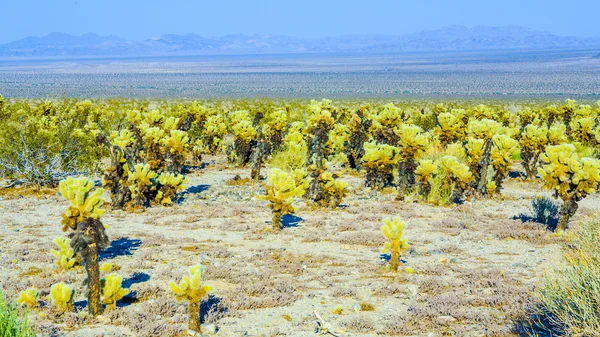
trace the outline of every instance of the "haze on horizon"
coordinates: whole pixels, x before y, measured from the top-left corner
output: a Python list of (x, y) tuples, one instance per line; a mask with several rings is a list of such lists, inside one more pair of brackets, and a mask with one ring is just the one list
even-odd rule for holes
[(425, 30), (455, 25), (476, 26), (497, 26), (516, 25), (549, 32), (554, 34), (584, 37), (600, 37), (600, 27), (597, 23), (597, 17), (600, 12), (600, 2), (592, 0), (573, 0), (567, 5), (561, 0), (513, 0), (497, 1), (459, 0), (452, 1), (436, 0), (410, 1), (378, 0), (369, 1), (351, 0), (342, 1), (310, 0), (292, 2), (277, 0), (238, 1), (233, 0), (209, 1), (179, 0), (168, 1), (146, 0), (107, 0), (99, 1), (77, 0), (22, 0), (3, 3), (4, 16), (0, 23), (0, 43), (5, 43), (29, 36), (40, 36), (55, 32), (62, 32), (74, 35), (93, 33), (101, 35), (114, 35), (128, 39), (140, 40), (171, 33), (176, 34), (195, 33), (209, 38), (231, 34), (277, 34), (308, 38), (353, 34), (403, 35)]

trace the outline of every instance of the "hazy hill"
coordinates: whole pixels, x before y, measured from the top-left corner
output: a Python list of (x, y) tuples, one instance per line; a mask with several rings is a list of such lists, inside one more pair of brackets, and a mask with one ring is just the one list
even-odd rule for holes
[(281, 53), (324, 52), (359, 52), (363, 51), (380, 52), (446, 50), (543, 49), (572, 48), (591, 48), (600, 47), (600, 38), (584, 38), (569, 36), (561, 36), (517, 26), (494, 27), (478, 26), (470, 28), (462, 26), (453, 26), (440, 29), (423, 31), (417, 33), (399, 36), (369, 35), (354, 35), (336, 36), (311, 40), (279, 35), (248, 35), (238, 34), (215, 38), (205, 37), (195, 34), (168, 34), (141, 41), (128, 40), (115, 36), (101, 36), (94, 34), (74, 36), (63, 33), (54, 33), (41, 37), (28, 37), (6, 44), (0, 45), (0, 56), (7, 57), (99, 56), (123, 56), (183, 54), (243, 54)]

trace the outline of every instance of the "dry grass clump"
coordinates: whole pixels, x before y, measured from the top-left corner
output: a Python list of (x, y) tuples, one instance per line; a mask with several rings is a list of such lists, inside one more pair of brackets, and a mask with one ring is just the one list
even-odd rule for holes
[(299, 294), (290, 280), (276, 280), (272, 278), (266, 278), (260, 281), (250, 284), (243, 284), (237, 289), (233, 291), (224, 299), (224, 306), (229, 310), (244, 310), (266, 308), (281, 307), (289, 305), (293, 303), (299, 298)]
[(565, 248), (564, 255), (567, 265), (551, 273), (547, 274), (543, 286), (538, 290), (539, 301), (536, 314), (540, 319), (539, 326), (544, 329), (564, 332), (564, 336), (600, 336), (600, 315), (598, 311), (600, 307), (600, 259), (600, 222), (592, 222), (581, 226), (580, 230), (576, 234), (574, 240)]
[(336, 288), (332, 290), (330, 294), (334, 297), (350, 297), (350, 298), (358, 296), (355, 290), (347, 288)]
[(366, 333), (373, 332), (376, 326), (372, 319), (362, 316), (354, 316), (342, 322), (342, 325), (350, 330), (355, 331), (361, 333)]
[(375, 247), (382, 246), (384, 242), (382, 238), (381, 234), (374, 231), (361, 231), (359, 232), (350, 232), (340, 233), (336, 236), (334, 240), (342, 244), (353, 245), (360, 245), (364, 246)]

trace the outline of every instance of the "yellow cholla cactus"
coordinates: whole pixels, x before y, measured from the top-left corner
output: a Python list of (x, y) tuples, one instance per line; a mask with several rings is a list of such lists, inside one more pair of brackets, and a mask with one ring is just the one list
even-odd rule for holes
[(154, 110), (144, 114), (144, 118), (146, 123), (150, 125), (156, 126), (157, 125), (162, 125), (164, 122), (166, 117), (158, 110)]
[[(467, 153), (465, 149), (461, 143), (451, 143), (453, 144), (448, 144), (444, 152), (445, 155), (449, 155), (454, 156), (463, 161), (467, 161)], [(483, 153), (483, 147), (480, 152)]]
[(524, 128), (519, 141), (521, 148), (521, 153), (522, 163), (529, 178), (533, 178), (537, 170), (539, 156), (544, 151), (546, 146), (548, 143), (548, 128), (545, 126), (538, 126), (531, 124)]
[(31, 309), (37, 307), (38, 305), (38, 301), (39, 293), (38, 289), (31, 287), (33, 288), (29, 288), (26, 290), (21, 292), (17, 300), (17, 303), (22, 306), (24, 305)]
[(172, 198), (175, 197), (176, 193), (184, 189), (188, 180), (185, 176), (181, 174), (167, 173), (161, 173), (158, 177), (157, 182), (162, 185), (155, 199), (163, 205), (172, 205)]
[(164, 144), (168, 152), (176, 154), (181, 154), (185, 152), (190, 146), (188, 133), (186, 131), (176, 130), (171, 130), (170, 135), (163, 140), (163, 144)]
[(305, 186), (297, 183), (293, 176), (277, 168), (272, 168), (267, 177), (267, 181), (265, 185), (266, 194), (256, 197), (260, 200), (267, 200), (271, 202), (269, 206), (272, 210), (273, 214), (273, 226), (275, 230), (279, 230), (281, 227), (281, 217), (285, 214), (292, 214), (295, 210), (291, 203), (293, 197), (301, 197), (305, 192)]
[(494, 119), (497, 115), (497, 113), (490, 107), (483, 104), (479, 104), (469, 110), (469, 115), (477, 119)]
[(180, 118), (174, 117), (173, 116), (166, 118), (166, 119), (163, 124), (162, 127), (165, 132), (171, 132), (171, 131), (176, 129), (180, 121)]
[(568, 220), (577, 210), (577, 202), (590, 194), (595, 192), (600, 182), (600, 161), (593, 158), (580, 158), (574, 145), (570, 144), (561, 144), (563, 145), (547, 146), (546, 151), (540, 158), (544, 164), (538, 170), (544, 184), (544, 188), (554, 191), (556, 196), (563, 200), (563, 205), (560, 212), (558, 229), (563, 230), (567, 228)]
[(558, 122), (553, 124), (552, 124), (548, 130), (548, 140), (549, 144), (554, 145), (558, 145), (563, 144), (567, 142), (566, 131), (567, 130), (565, 124)]
[(114, 131), (111, 135), (112, 143), (116, 144), (120, 149), (124, 149), (129, 146), (135, 143), (135, 139), (133, 135), (130, 130), (125, 129), (123, 130), (118, 131), (120, 132)]
[(108, 262), (104, 263), (99, 267), (100, 272), (105, 274), (119, 269), (115, 264)]
[(257, 130), (252, 126), (252, 121), (248, 120), (240, 120), (237, 124), (233, 125), (232, 130), (235, 137), (240, 140), (247, 143), (251, 141), (256, 136)]
[(421, 160), (415, 171), (416, 176), (416, 180), (419, 182), (424, 183), (428, 182), (430, 178), (432, 178), (436, 173), (438, 168), (436, 164), (431, 160), (427, 159), (423, 160)]
[(155, 144), (159, 145), (162, 139), (163, 139), (165, 135), (165, 131), (159, 127), (151, 127), (147, 124), (141, 124), (139, 127), (142, 133), (142, 138), (144, 142), (145, 142), (147, 147), (150, 145)]
[(213, 286), (207, 285), (201, 283), (204, 272), (204, 267), (201, 265), (196, 265), (189, 268), (189, 276), (184, 276), (180, 283), (178, 284), (172, 281), (169, 282), (169, 286), (172, 292), (175, 294), (177, 301), (188, 300), (189, 328), (194, 331), (201, 332), (200, 327), (200, 303), (202, 298), (203, 298), (213, 291)]
[(451, 156), (443, 156), (436, 161), (437, 167), (438, 165), (439, 172), (445, 175), (446, 179), (444, 180), (446, 185), (449, 183), (454, 183), (456, 188), (462, 193), (468, 190), (470, 182), (473, 181), (473, 176), (470, 171), (468, 166), (460, 162), (457, 157)]
[(70, 177), (59, 182), (59, 188), (62, 196), (72, 204), (62, 215), (63, 232), (69, 228), (76, 229), (78, 223), (87, 218), (91, 218), (98, 219), (105, 211), (99, 208), (104, 203), (103, 194), (105, 189), (99, 188), (94, 189), (94, 183), (88, 177), (74, 178)]
[(393, 167), (398, 162), (398, 158), (397, 154), (398, 150), (396, 147), (390, 145), (378, 143), (373, 141), (364, 143), (364, 154), (362, 158), (363, 166), (367, 172), (367, 182), (372, 188), (381, 189), (393, 180)]
[(71, 269), (77, 261), (75, 257), (74, 249), (70, 245), (71, 239), (63, 237), (58, 237), (54, 239), (54, 243), (59, 246), (60, 250), (50, 250), (51, 254), (55, 256), (57, 260), (55, 263), (59, 270), (63, 270), (65, 271)]
[(156, 172), (152, 170), (149, 164), (143, 164), (139, 163), (134, 166), (134, 171), (129, 172), (128, 180), (130, 183), (134, 183), (138, 186), (148, 186), (153, 184), (152, 180), (157, 176)]
[(432, 160), (426, 159), (424, 160), (420, 160), (419, 164), (415, 170), (415, 179), (417, 183), (420, 187), (420, 194), (425, 197), (427, 197), (431, 190), (431, 180), (438, 171), (437, 165)]
[(125, 296), (129, 294), (129, 289), (122, 288), (122, 276), (116, 273), (111, 273), (104, 278), (101, 282), (101, 292), (103, 297), (102, 302), (110, 309), (116, 308), (116, 302), (121, 299)]
[(323, 201), (328, 203), (328, 205), (321, 205), (323, 206), (336, 207), (342, 202), (343, 198), (347, 195), (348, 191), (348, 182), (338, 179), (334, 179), (333, 175), (329, 171), (324, 171), (319, 177), (323, 182), (323, 189), (325, 192), (326, 196)]
[(189, 276), (184, 276), (180, 283), (178, 284), (172, 281), (169, 282), (169, 286), (172, 292), (175, 294), (177, 301), (185, 300), (192, 301), (197, 301), (203, 298), (209, 293), (213, 291), (213, 287), (209, 285), (205, 285), (201, 284), (203, 274), (205, 270), (202, 265), (196, 265), (189, 268)]
[(407, 239), (403, 238), (403, 231), (405, 224), (397, 217), (392, 218), (384, 218), (383, 221), (384, 225), (380, 228), (388, 241), (385, 244), (382, 250), (382, 253), (391, 252), (390, 267), (391, 271), (398, 271), (399, 259), (402, 252), (409, 248), (407, 241)]
[(62, 282), (52, 286), (50, 292), (50, 297), (53, 309), (56, 313), (60, 315), (68, 311), (73, 311), (73, 304), (74, 290), (68, 285)]
[(494, 120), (488, 119), (483, 119), (481, 120), (471, 119), (467, 125), (468, 132), (471, 137), (486, 140), (491, 140), (494, 135), (502, 131), (502, 125)]
[(495, 171), (495, 181), (499, 190), (501, 187), (501, 183), (508, 173), (512, 160), (511, 158), (519, 153), (520, 149), (517, 141), (506, 135), (494, 135), (491, 152), (491, 163)]
[(464, 125), (460, 117), (456, 114), (443, 112), (438, 115), (438, 124), (435, 128), (433, 132), (440, 142), (441, 145), (444, 146), (455, 141), (464, 138)]
[(398, 149), (403, 161), (409, 158), (415, 159), (426, 150), (430, 143), (429, 138), (429, 134), (423, 132), (421, 128), (415, 125), (402, 124), (398, 127), (394, 128), (394, 133), (399, 137), (398, 144)]
[(596, 117), (584, 117), (580, 118), (572, 119), (570, 123), (571, 136), (577, 141), (581, 142), (583, 144), (590, 145), (595, 144), (595, 139), (594, 130), (596, 126)]

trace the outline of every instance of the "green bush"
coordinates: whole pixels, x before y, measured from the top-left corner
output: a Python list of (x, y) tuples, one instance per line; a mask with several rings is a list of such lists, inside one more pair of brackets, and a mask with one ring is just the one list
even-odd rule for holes
[(30, 337), (37, 336), (29, 324), (28, 317), (18, 313), (17, 309), (5, 303), (3, 294), (0, 291), (0, 336), (5, 337)]

